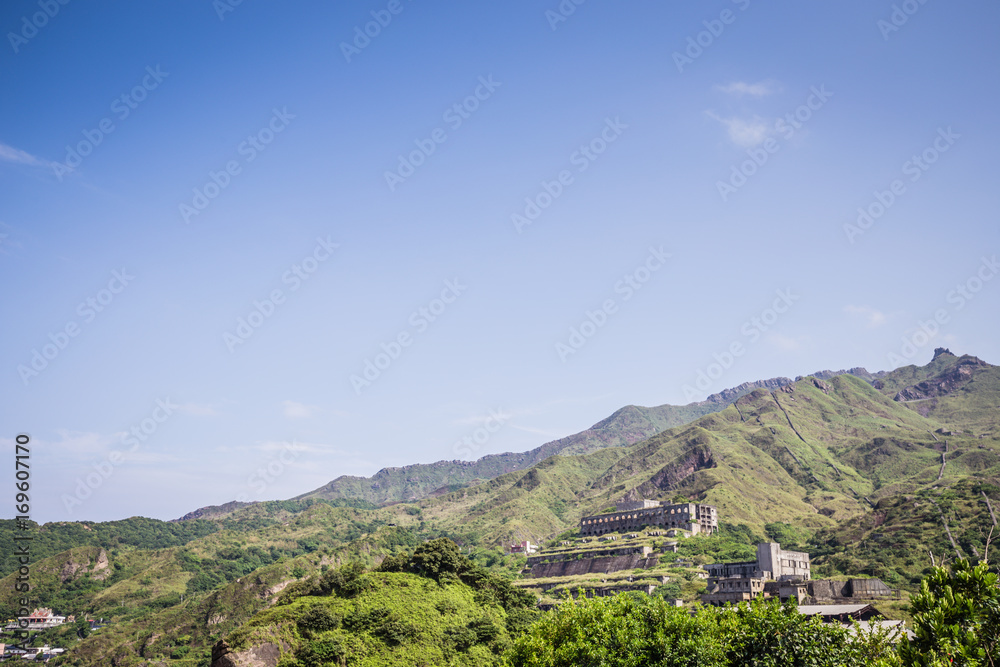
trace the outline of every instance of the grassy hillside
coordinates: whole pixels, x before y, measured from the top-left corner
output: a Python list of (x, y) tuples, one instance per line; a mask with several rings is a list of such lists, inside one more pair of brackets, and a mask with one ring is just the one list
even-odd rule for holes
[[(685, 499), (717, 505), (727, 531), (717, 538), (685, 541), (680, 554), (664, 556), (663, 567), (676, 577), (682, 595), (693, 600), (701, 583), (693, 569), (704, 560), (752, 552), (752, 543), (763, 536), (813, 553), (817, 576), (877, 575), (894, 587), (913, 590), (931, 558), (984, 554), (986, 537), (993, 524), (985, 499), (1000, 512), (1000, 442), (997, 412), (1000, 368), (941, 350), (930, 364), (872, 376), (875, 386), (850, 374), (777, 383), (774, 391), (748, 386), (736, 402), (682, 425), (666, 426), (676, 416), (628, 407), (594, 427), (619, 444), (589, 451), (586, 442), (564, 442), (559, 454), (477, 484), (379, 508), (369, 499), (304, 500), (226, 506), (175, 524), (137, 520), (107, 524), (57, 524), (41, 527), (36, 554), (50, 555), (32, 569), (37, 598), (61, 613), (88, 614), (112, 619), (112, 625), (79, 642), (68, 629), (53, 632), (55, 639), (75, 647), (63, 664), (95, 665), (172, 664), (205, 667), (212, 644), (229, 635), (237, 649), (246, 621), (269, 609), (278, 615), (260, 627), (280, 627), (277, 599), (284, 589), (296, 591), (351, 558), (370, 565), (432, 537), (449, 536), (493, 569), (518, 569), (489, 548), (522, 538), (538, 542), (574, 533), (582, 516), (601, 512), (621, 498)], [(409, 661), (414, 655), (378, 645), (378, 631), (371, 637), (337, 639), (374, 659)], [(380, 579), (377, 587), (392, 596), (406, 596), (403, 587), (435, 600), (438, 592), (401, 577)], [(448, 642), (433, 632), (415, 635), (421, 651), (439, 651), (434, 660), (466, 660), (466, 656), (443, 652)], [(359, 607), (326, 599), (290, 603), (295, 615), (320, 602), (344, 618)], [(312, 640), (285, 623), (282, 637), (293, 654)], [(0, 583), (0, 607), (12, 614), (12, 581), (10, 576)], [(633, 445), (621, 444), (647, 429), (660, 432)], [(683, 557), (692, 564), (680, 566), (670, 559)]]
[(463, 558), (450, 540), (438, 540), (419, 546), (413, 554), (387, 560), (377, 571), (367, 572), (357, 563), (331, 570), (287, 590), (277, 606), (258, 615), (215, 647), (215, 666), (237, 665), (250, 656), (279, 655), (281, 667), (305, 667), (328, 664), (350, 664), (362, 667), (409, 667), (413, 665), (448, 665), (476, 667), (499, 664), (499, 654), (510, 645), (512, 637), (524, 631), (535, 616), (535, 598)]
[[(758, 389), (722, 411), (666, 431), (636, 445), (575, 456), (552, 457), (524, 472), (507, 473), (489, 482), (416, 503), (423, 519), (432, 525), (478, 536), (489, 543), (528, 538), (539, 540), (575, 527), (582, 516), (599, 512), (623, 496), (669, 500), (678, 495), (719, 506), (722, 519), (759, 528), (777, 519), (819, 529), (865, 513), (882, 497), (924, 487), (938, 478), (942, 445), (931, 432), (946, 425), (922, 415), (847, 374), (825, 381), (807, 378), (772, 393)], [(997, 460), (986, 444), (994, 441), (952, 437), (946, 479), (971, 474), (997, 475)], [(404, 519), (402, 506), (394, 510)]]

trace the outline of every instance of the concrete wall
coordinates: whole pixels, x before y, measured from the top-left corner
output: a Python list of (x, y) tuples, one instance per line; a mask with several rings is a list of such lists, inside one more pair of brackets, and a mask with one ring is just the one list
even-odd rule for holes
[(581, 535), (587, 536), (600, 535), (611, 532), (620, 532), (636, 530), (644, 526), (671, 528), (679, 528), (694, 534), (715, 532), (718, 528), (717, 509), (713, 506), (690, 503), (669, 505), (659, 505), (649, 508), (638, 508), (631, 510), (582, 517), (580, 525)]
[(810, 559), (808, 554), (801, 552), (783, 551), (778, 543), (762, 543), (757, 546), (757, 563), (760, 570), (771, 572), (773, 578), (778, 581), (783, 581), (793, 579), (799, 579), (806, 580), (810, 579)]
[(564, 561), (552, 563), (542, 563), (532, 566), (531, 571), (532, 578), (541, 578), (573, 576), (595, 573), (611, 573), (624, 570), (639, 569), (650, 569), (656, 566), (660, 560), (656, 557), (644, 557), (640, 555), (629, 555)]
[(564, 554), (546, 554), (529, 557), (526, 562), (527, 566), (532, 567), (539, 563), (546, 561), (556, 562), (561, 561), (579, 560), (578, 556), (582, 553), (587, 558), (594, 558), (611, 556), (634, 555), (638, 555), (644, 557), (649, 556), (652, 552), (652, 548), (648, 546), (631, 546), (629, 547), (612, 548), (596, 550), (588, 550), (584, 552), (572, 552)]

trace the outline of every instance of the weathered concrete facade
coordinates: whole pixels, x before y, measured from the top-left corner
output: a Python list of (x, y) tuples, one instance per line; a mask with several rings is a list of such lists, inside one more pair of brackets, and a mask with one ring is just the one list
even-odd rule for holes
[(762, 543), (757, 546), (757, 560), (753, 562), (725, 563), (706, 565), (705, 569), (709, 572), (708, 588), (701, 598), (703, 603), (717, 605), (747, 601), (759, 596), (778, 598), (783, 601), (794, 598), (800, 603), (809, 602), (845, 602), (863, 599), (873, 599), (899, 596), (899, 592), (891, 589), (878, 579), (852, 579), (845, 581), (810, 579), (810, 557), (807, 553), (782, 550), (777, 543)]
[(607, 533), (637, 530), (644, 526), (680, 529), (695, 534), (710, 534), (718, 530), (718, 519), (717, 510), (714, 506), (690, 503), (664, 505), (659, 501), (643, 500), (638, 502), (624, 501), (618, 504), (615, 512), (582, 517), (580, 525), (581, 536), (595, 536)]
[(575, 559), (569, 560), (536, 564), (531, 567), (531, 578), (545, 578), (575, 576), (594, 573), (608, 574), (625, 570), (648, 569), (655, 567), (660, 563), (657, 556), (630, 555)]
[(712, 580), (718, 580), (730, 578), (757, 578), (782, 582), (787, 581), (808, 581), (811, 575), (809, 554), (805, 553), (782, 550), (778, 543), (762, 543), (757, 546), (757, 561), (713, 564), (704, 566)]

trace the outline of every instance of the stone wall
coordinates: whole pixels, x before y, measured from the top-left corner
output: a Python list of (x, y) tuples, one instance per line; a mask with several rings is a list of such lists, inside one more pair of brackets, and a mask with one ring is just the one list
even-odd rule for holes
[(573, 552), (562, 554), (559, 553), (534, 556), (527, 558), (527, 567), (533, 567), (539, 563), (546, 561), (556, 561), (577, 560), (579, 554), (583, 554), (588, 558), (593, 558), (611, 556), (634, 555), (647, 556), (652, 553), (652, 548), (647, 546), (631, 546), (596, 550), (588, 550), (584, 552)]
[(531, 577), (536, 578), (541, 578), (574, 576), (595, 573), (609, 573), (634, 569), (651, 569), (659, 563), (658, 557), (645, 557), (641, 555), (633, 554), (633, 555), (578, 559), (549, 563), (539, 563), (531, 567)]

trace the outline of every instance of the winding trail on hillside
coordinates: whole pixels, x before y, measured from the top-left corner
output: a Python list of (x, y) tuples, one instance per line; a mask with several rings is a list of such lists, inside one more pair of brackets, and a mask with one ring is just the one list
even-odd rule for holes
[(734, 401), (733, 405), (737, 410), (743, 422), (746, 422), (746, 419), (743, 414), (738, 405), (739, 399), (736, 400), (738, 401)]
[(775, 393), (771, 394), (779, 408), (783, 412), (790, 427), (802, 442), (808, 444), (804, 438), (797, 430), (794, 426), (786, 410), (780, 403)]
[(944, 442), (945, 448), (941, 455), (941, 467), (939, 473), (938, 480), (941, 480), (943, 477), (946, 465), (946, 456), (948, 452), (948, 444), (947, 440)]
[(985, 491), (981, 491), (982, 494), (985, 501), (991, 517), (994, 528), (997, 526), (997, 520), (992, 507), (990, 501), (988, 497), (985, 493)]

